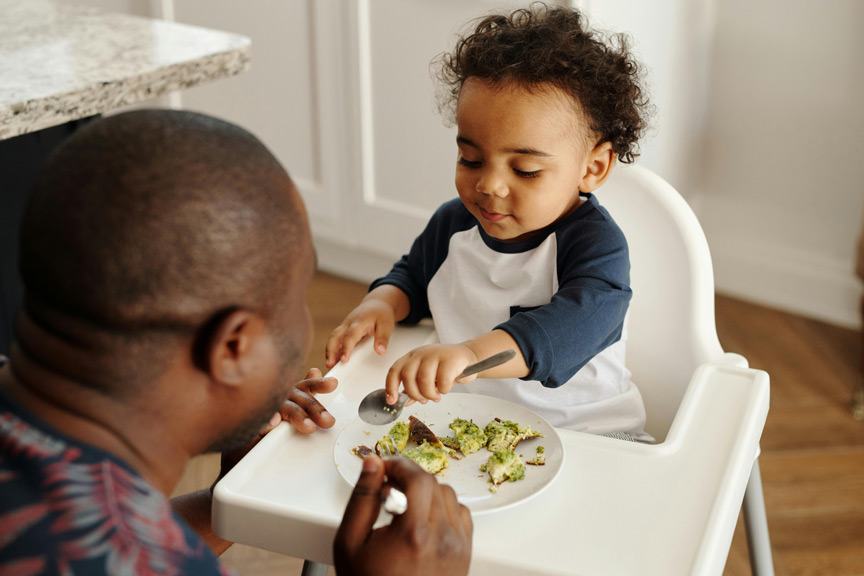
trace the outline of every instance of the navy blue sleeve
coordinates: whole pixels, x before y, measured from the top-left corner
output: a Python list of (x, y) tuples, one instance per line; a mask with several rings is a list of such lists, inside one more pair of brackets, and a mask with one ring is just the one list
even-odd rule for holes
[(516, 341), (523, 353), (530, 372), (523, 380), (539, 380), (544, 386), (553, 388), (563, 385), (597, 354), (620, 339), (627, 310), (632, 293), (629, 286), (629, 255), (626, 240), (622, 232), (602, 208), (596, 205), (591, 218), (557, 232), (558, 250), (557, 258), (559, 289), (549, 304), (513, 315), (510, 320), (496, 327), (509, 333)]
[(464, 207), (459, 198), (446, 202), (435, 212), (424, 230), (415, 240), (408, 254), (404, 255), (391, 269), (387, 275), (374, 281), (370, 287), (370, 291), (378, 286), (387, 284), (396, 286), (408, 296), (410, 304), (409, 314), (401, 323), (412, 324), (431, 316), (427, 294), (427, 286), (448, 255), (450, 237), (457, 232), (467, 229), (477, 224), (476, 220)]

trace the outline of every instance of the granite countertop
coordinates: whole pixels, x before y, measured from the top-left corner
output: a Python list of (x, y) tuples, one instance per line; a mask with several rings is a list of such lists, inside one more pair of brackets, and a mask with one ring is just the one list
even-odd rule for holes
[(53, 4), (43, 0), (0, 0), (0, 140), (101, 113), (214, 79), (238, 74), (250, 66), (251, 42), (248, 37), (171, 22), (103, 12), (97, 9)]

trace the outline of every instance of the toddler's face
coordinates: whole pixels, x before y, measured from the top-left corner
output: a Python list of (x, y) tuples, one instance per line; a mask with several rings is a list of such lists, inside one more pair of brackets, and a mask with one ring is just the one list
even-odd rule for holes
[(515, 85), (499, 86), (474, 77), (466, 80), (461, 90), (456, 113), (458, 154), (455, 183), (461, 200), (490, 236), (503, 241), (521, 241), (571, 213), (580, 205), (579, 188), (585, 176), (592, 149), (585, 124), (575, 108), (570, 96), (554, 87), (538, 86), (533, 93)]

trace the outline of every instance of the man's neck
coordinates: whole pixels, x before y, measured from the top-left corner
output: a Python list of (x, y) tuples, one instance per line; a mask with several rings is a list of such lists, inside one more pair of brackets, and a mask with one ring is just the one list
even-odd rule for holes
[(151, 410), (137, 402), (115, 400), (97, 391), (52, 373), (31, 362), (25, 355), (13, 349), (9, 364), (0, 369), (0, 389), (24, 409), (71, 437), (112, 454), (128, 464), (166, 496), (170, 496), (191, 456), (170, 438), (165, 438), (164, 431), (151, 425)]

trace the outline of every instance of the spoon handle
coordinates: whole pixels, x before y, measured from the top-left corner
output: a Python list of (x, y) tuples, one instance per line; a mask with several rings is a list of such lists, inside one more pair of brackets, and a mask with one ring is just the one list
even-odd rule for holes
[(456, 380), (475, 374), (504, 363), (515, 357), (516, 353), (514, 350), (504, 350), (474, 364), (468, 366), (460, 375), (456, 377)]

